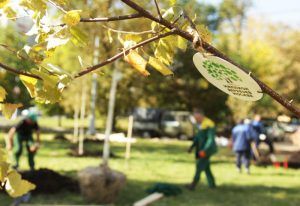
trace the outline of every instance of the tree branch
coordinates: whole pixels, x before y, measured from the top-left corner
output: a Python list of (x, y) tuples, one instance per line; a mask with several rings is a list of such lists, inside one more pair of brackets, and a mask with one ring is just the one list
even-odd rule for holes
[(135, 14), (124, 15), (109, 17), (90, 18), (81, 18), (80, 22), (103, 22), (116, 21), (132, 19), (139, 18), (143, 17), (143, 15), (139, 13), (135, 13)]
[[(121, 0), (122, 2), (126, 4), (133, 9), (137, 11), (145, 17), (162, 25), (170, 29), (172, 29), (176, 28), (175, 34), (180, 35), (180, 36), (191, 42), (193, 42), (194, 36), (189, 33), (178, 28), (174, 25), (164, 19), (161, 19), (157, 18), (134, 2), (130, 0)], [(261, 88), (263, 92), (267, 94), (282, 105), (287, 109), (293, 113), (300, 117), (300, 109), (296, 107), (287, 99), (279, 94), (264, 83), (257, 78), (255, 77), (251, 74), (251, 77), (258, 83)], [(220, 51), (211, 45), (206, 42), (202, 41), (202, 45), (204, 49), (208, 52), (229, 62), (238, 67), (243, 71), (248, 74), (250, 73), (247, 69), (238, 64), (231, 59)]]
[(89, 67), (82, 71), (78, 73), (75, 77), (76, 78), (78, 78), (95, 70), (106, 65), (111, 63), (124, 56), (125, 55), (127, 55), (130, 51), (143, 46), (147, 44), (162, 38), (175, 34), (175, 32), (173, 29), (172, 31), (162, 34), (160, 34), (158, 35), (143, 41), (130, 48), (129, 48), (102, 62), (93, 66)]
[(7, 71), (8, 71), (12, 73), (19, 74), (17, 75), (22, 75), (30, 77), (41, 80), (41, 78), (39, 76), (32, 74), (26, 72), (20, 71), (16, 69), (1, 63), (0, 61), (0, 67)]
[(157, 0), (154, 0), (157, 11), (159, 18), (160, 19), (162, 19), (162, 17), (158, 4)]

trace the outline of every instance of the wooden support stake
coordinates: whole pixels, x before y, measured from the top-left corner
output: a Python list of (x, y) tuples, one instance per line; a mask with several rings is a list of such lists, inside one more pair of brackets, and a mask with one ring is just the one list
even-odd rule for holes
[(129, 116), (128, 129), (127, 137), (126, 148), (125, 159), (129, 159), (130, 158), (131, 142), (132, 135), (133, 125), (133, 115), (131, 115)]

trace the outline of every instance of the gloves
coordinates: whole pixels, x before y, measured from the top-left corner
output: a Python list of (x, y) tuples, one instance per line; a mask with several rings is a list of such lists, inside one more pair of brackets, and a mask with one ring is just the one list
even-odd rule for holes
[(206, 156), (205, 150), (204, 152), (203, 150), (198, 152), (198, 157), (203, 158), (207, 157)]

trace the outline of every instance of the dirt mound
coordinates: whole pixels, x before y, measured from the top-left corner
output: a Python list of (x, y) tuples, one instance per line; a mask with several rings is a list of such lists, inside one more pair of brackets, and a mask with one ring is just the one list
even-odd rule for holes
[(69, 177), (65, 176), (62, 175), (52, 170), (46, 169), (38, 169), (40, 170), (30, 171), (25, 171), (21, 172), (23, 178), (31, 182), (36, 185), (36, 189), (32, 193), (36, 193), (53, 194), (59, 192), (62, 190), (67, 190), (67, 191), (79, 193), (79, 186), (77, 181)]

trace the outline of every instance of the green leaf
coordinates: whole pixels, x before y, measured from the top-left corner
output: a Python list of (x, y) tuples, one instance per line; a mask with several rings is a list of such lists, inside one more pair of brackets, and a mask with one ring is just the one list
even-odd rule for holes
[(81, 16), (80, 18), (80, 13), (83, 11), (79, 10), (72, 10), (70, 11), (69, 11), (65, 14), (63, 18), (63, 22), (69, 26), (75, 26), (80, 22)]
[(3, 102), (5, 100), (7, 93), (5, 89), (1, 86), (0, 87), (0, 102)]
[(86, 46), (88, 41), (88, 36), (82, 29), (75, 27), (71, 27), (70, 30), (69, 30), (72, 36), (71, 41), (77, 46)]
[(158, 59), (153, 57), (150, 57), (148, 63), (154, 68), (158, 71), (165, 76), (171, 75), (174, 73), (171, 70)]

